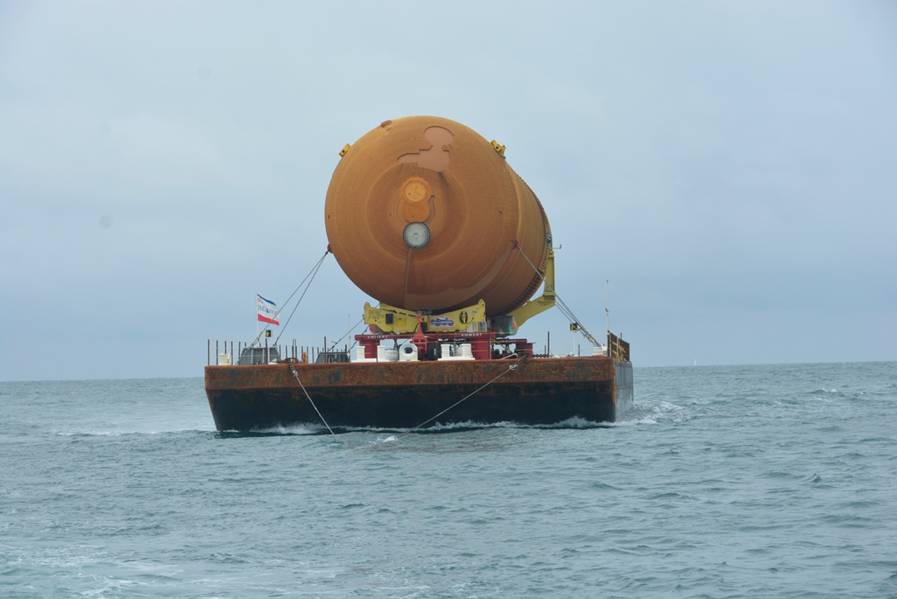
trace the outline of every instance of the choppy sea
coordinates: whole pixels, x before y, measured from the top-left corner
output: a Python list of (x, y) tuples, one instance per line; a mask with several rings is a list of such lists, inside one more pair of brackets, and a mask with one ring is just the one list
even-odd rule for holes
[(897, 597), (897, 363), (635, 369), (636, 407), (626, 420), (613, 426), (574, 422), (552, 428), (463, 426), (431, 432), (359, 431), (330, 436), (305, 427), (245, 435), (215, 432), (200, 379), (0, 383), (0, 597)]

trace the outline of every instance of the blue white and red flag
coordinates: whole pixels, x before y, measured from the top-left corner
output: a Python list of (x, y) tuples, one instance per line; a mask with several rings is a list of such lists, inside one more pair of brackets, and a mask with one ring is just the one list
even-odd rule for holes
[(257, 320), (264, 323), (271, 324), (276, 326), (280, 324), (277, 318), (276, 304), (260, 295), (257, 294), (256, 304), (257, 306)]

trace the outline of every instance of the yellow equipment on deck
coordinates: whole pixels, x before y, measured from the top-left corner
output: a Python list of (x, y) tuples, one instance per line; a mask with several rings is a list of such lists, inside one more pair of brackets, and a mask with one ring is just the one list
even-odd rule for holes
[(452, 311), (436, 314), (426, 314), (399, 308), (385, 304), (381, 304), (377, 307), (373, 307), (367, 302), (364, 306), (364, 323), (384, 333), (406, 334), (415, 332), (419, 324), (424, 325), (426, 331), (433, 332), (485, 332), (487, 323), (485, 302), (481, 299), (477, 304)]
[[(399, 308), (382, 303), (375, 308), (366, 302), (364, 306), (364, 323), (383, 333), (406, 334), (415, 332), (419, 324), (424, 325), (425, 331), (450, 333), (459, 332), (483, 332), (492, 329), (502, 334), (515, 334), (517, 330), (524, 322), (555, 305), (555, 278), (554, 255), (549, 243), (543, 280), (544, 286), (542, 296), (529, 301), (520, 307), (501, 317), (488, 318), (485, 303), (481, 298), (476, 304), (455, 310), (437, 314), (429, 314)], [(504, 326), (489, 326), (491, 319), (495, 325), (501, 319), (508, 323)]]

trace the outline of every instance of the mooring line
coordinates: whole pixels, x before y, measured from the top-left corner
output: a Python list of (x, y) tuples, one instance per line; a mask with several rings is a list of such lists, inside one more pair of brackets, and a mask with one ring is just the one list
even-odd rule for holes
[(518, 368), (519, 358), (518, 361), (510, 365), (507, 369), (496, 376), (450, 406), (446, 408), (430, 418), (424, 421), (415, 427), (415, 430), (423, 427), (442, 415), (451, 410), (484, 389), (497, 380)]
[(291, 362), (287, 363), (294, 377), (311, 405), (331, 435), (334, 436), (336, 435), (316, 405), (303, 384), (295, 368)]

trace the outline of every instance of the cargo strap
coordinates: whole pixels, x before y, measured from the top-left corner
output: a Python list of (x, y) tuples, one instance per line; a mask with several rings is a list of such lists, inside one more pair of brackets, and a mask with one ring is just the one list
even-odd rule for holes
[(311, 405), (324, 425), (332, 436), (336, 435), (321, 413), (303, 384), (292, 362), (287, 362), (288, 366), (291, 372)]
[(444, 414), (453, 409), (468, 399), (472, 397), (496, 381), (509, 373), (518, 369), (521, 358), (515, 354), (511, 354), (504, 358), (517, 357), (516, 361), (508, 366), (508, 368), (500, 373), (490, 380), (459, 400), (416, 426), (414, 430), (422, 428)]

